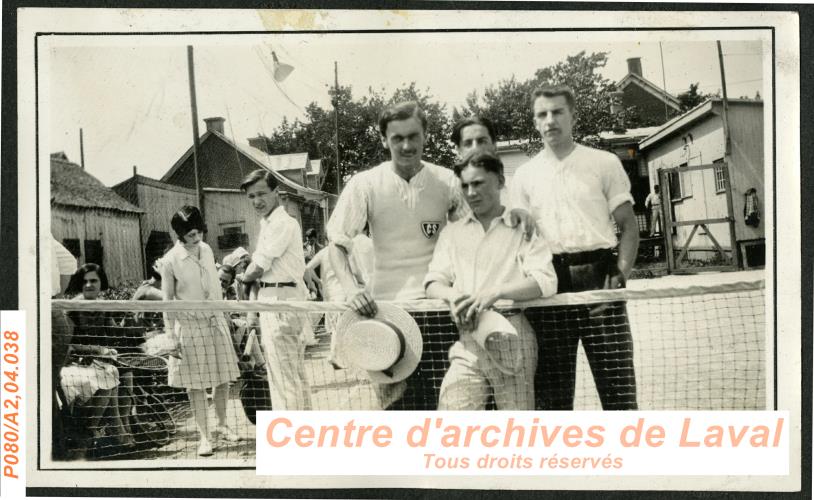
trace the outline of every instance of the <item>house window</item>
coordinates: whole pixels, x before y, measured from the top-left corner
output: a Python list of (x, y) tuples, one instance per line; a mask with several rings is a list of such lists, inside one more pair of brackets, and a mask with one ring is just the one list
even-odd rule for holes
[(714, 171), (715, 185), (716, 193), (722, 193), (726, 191), (726, 179), (724, 169), (723, 159), (719, 159), (712, 162), (717, 165), (714, 167)]
[(241, 247), (248, 248), (249, 244), (248, 234), (245, 233), (245, 225), (243, 221), (223, 224), (220, 225), (221, 235), (218, 236), (218, 247), (223, 250), (236, 249), (234, 248)]
[[(670, 172), (668, 175), (670, 186), (670, 196), (672, 201), (678, 201), (692, 196), (692, 185), (691, 172)], [(686, 167), (688, 163), (684, 163), (679, 167)]]

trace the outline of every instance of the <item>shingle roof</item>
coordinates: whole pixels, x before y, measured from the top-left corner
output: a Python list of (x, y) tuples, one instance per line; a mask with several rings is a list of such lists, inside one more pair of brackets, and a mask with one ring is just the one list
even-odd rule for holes
[(629, 73), (616, 84), (618, 88), (623, 90), (629, 84), (635, 84), (642, 88), (646, 91), (665, 102), (676, 110), (680, 110), (680, 101), (675, 97), (660, 88), (660, 87), (639, 75), (634, 73)]
[(102, 208), (134, 213), (143, 213), (144, 211), (128, 202), (83, 169), (79, 165), (53, 157), (50, 159), (51, 171), (50, 182), (52, 195), (55, 204), (70, 206), (92, 208)]
[[(282, 155), (269, 155), (253, 147), (248, 144), (234, 141), (219, 132), (209, 130), (200, 137), (200, 145), (214, 136), (240, 152), (259, 167), (269, 170), (280, 183), (294, 190), (299, 194), (307, 198), (319, 198), (337, 195), (306, 187), (291, 180), (281, 174), (275, 169), (275, 165), (299, 165), (288, 167), (305, 169), (308, 159), (308, 153), (297, 153)], [(160, 182), (164, 182), (172, 176), (192, 154), (194, 147), (190, 147), (162, 178)], [(287, 157), (279, 160), (274, 160), (275, 157)]]

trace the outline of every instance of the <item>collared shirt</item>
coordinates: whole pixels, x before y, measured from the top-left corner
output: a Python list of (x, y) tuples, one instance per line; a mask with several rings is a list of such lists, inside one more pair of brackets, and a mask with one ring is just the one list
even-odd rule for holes
[(520, 227), (511, 228), (508, 209), (501, 216), (493, 219), (487, 231), (472, 213), (468, 214), (464, 219), (450, 224), (442, 231), (424, 282), (425, 287), (431, 282), (436, 281), (450, 285), (461, 293), (474, 294), (486, 287), (532, 277), (537, 282), (544, 297), (554, 295), (557, 289), (557, 279), (552, 263), (552, 255), (545, 241), (536, 236), (530, 241), (526, 240)]
[(625, 202), (633, 203), (629, 180), (618, 157), (612, 153), (591, 148), (577, 144), (574, 150), (561, 161), (550, 150), (545, 149), (517, 170), (512, 180), (511, 199), (514, 208), (521, 208), (527, 211), (536, 219), (538, 231), (548, 243), (554, 254), (613, 248), (618, 245), (611, 213)]
[(251, 260), (265, 271), (259, 280), (267, 283), (284, 282), (292, 282), (297, 283), (299, 289), (304, 289), (303, 277), (305, 270), (305, 261), (300, 226), (298, 222), (286, 212), (283, 206), (279, 206), (260, 221), (260, 229), (257, 244)]
[(405, 207), (410, 210), (415, 210), (422, 193), (427, 186), (431, 171), (442, 174), (448, 187), (448, 212), (453, 220), (461, 219), (468, 211), (468, 206), (464, 199), (459, 180), (451, 170), (426, 162), (422, 162), (423, 168), (408, 181), (397, 174), (391, 160), (353, 176), (342, 192), (335, 209), (326, 228), (328, 239), (335, 244), (350, 249), (352, 245), (351, 238), (362, 232), (369, 219), (369, 211), (371, 207), (371, 193), (381, 188), (382, 183), (392, 184)]
[(661, 198), (660, 194), (650, 193), (647, 197), (645, 201), (645, 206), (653, 208), (660, 206), (661, 202)]
[(196, 257), (185, 248), (180, 242), (176, 242), (172, 249), (163, 257), (161, 269), (162, 283), (174, 283), (174, 297), (167, 297), (167, 299), (192, 300), (222, 300), (222, 291), (215, 265), (214, 256), (210, 246), (204, 242), (199, 243), (200, 256)]
[(342, 192), (327, 227), (327, 234), (332, 243), (353, 253), (353, 239), (369, 222), (375, 257), (370, 290), (376, 300), (412, 300), (424, 298), (425, 294), (422, 284), (440, 231), (449, 220), (455, 220), (469, 212), (460, 187), (460, 182), (453, 171), (427, 162), (422, 162), (422, 168), (408, 182), (398, 175), (392, 162), (388, 161), (354, 176)]

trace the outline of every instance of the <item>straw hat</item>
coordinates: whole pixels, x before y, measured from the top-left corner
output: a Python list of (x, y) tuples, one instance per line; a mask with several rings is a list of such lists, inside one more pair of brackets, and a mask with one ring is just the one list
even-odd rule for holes
[(517, 355), (519, 350), (519, 336), (517, 330), (508, 319), (498, 312), (491, 310), (487, 310), (480, 313), (477, 326), (472, 335), (475, 341), (484, 349), (491, 360), (502, 373), (509, 375), (515, 375), (520, 371), (522, 359)]
[(338, 322), (336, 329), (336, 343), (338, 357), (350, 365), (365, 370), (371, 381), (379, 383), (394, 383), (406, 379), (416, 368), (421, 358), (423, 345), (421, 333), (416, 322), (406, 311), (391, 304), (378, 303), (378, 312), (373, 318), (365, 317), (353, 311), (344, 312)]
[(249, 255), (249, 252), (242, 247), (239, 247), (223, 258), (223, 265), (228, 265), (234, 268), (240, 260), (244, 255)]

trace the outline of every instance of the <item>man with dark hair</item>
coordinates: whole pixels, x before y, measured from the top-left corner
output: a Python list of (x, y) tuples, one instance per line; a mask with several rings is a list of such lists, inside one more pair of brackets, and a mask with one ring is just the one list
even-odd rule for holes
[(459, 156), (464, 159), (471, 150), (477, 148), (481, 148), (496, 153), (496, 139), (491, 121), (486, 118), (478, 116), (470, 116), (454, 124), (451, 139), (456, 146)]
[[(425, 298), (423, 282), (439, 232), (450, 218), (454, 220), (467, 210), (460, 190), (459, 181), (451, 170), (422, 160), (427, 123), (425, 114), (415, 102), (404, 102), (389, 107), (381, 113), (379, 123), (382, 145), (389, 150), (391, 159), (351, 178), (341, 194), (327, 227), (328, 238), (331, 243), (329, 254), (331, 264), (351, 307), (360, 314), (373, 317), (377, 310), (375, 300), (411, 300)], [(349, 264), (349, 255), (354, 252), (352, 239), (363, 230), (369, 224), (376, 259), (369, 292), (355, 281)], [(414, 409), (434, 409), (436, 398), (432, 382), (420, 366), (407, 382), (412, 399), (416, 401)], [(385, 409), (404, 394), (404, 383), (377, 387), (380, 403)]]
[(490, 151), (474, 150), (455, 166), (455, 172), (461, 179), (463, 192), (471, 209), (470, 214), (446, 226), (442, 231), (425, 279), (428, 297), (447, 301), (453, 321), (458, 327), (459, 338), (449, 351), (450, 367), (443, 379), (440, 393), (439, 410), (483, 410), (491, 393), (494, 397), (496, 407), (501, 410), (534, 410), (533, 380), (537, 362), (537, 342), (530, 325), (522, 314), (507, 314), (506, 318), (517, 334), (516, 338), (499, 332), (482, 338), (477, 333), (482, 314), (490, 309), (497, 300), (527, 300), (555, 294), (557, 286), (550, 250), (541, 238), (526, 239), (520, 228), (512, 225), (508, 212), (500, 201), (500, 191), (505, 181), (502, 162)]
[[(513, 206), (530, 214), (536, 220), (539, 233), (551, 247), (558, 279), (558, 293), (609, 288), (623, 288), (635, 261), (638, 245), (638, 225), (633, 211), (629, 180), (618, 157), (612, 153), (591, 148), (575, 143), (572, 132), (575, 121), (573, 92), (567, 86), (547, 86), (535, 90), (532, 96), (533, 119), (546, 147), (516, 171), (510, 189)], [(580, 342), (585, 350), (604, 409), (637, 409), (636, 388), (633, 360), (633, 344), (624, 300), (597, 305), (556, 307), (528, 313), (532, 323), (538, 325), (539, 351), (540, 357), (535, 381), (538, 407), (547, 410), (569, 410), (573, 408), (577, 348)], [(617, 242), (614, 221), (622, 234)], [(618, 244), (618, 255), (613, 254)]]
[[(280, 300), (306, 300), (307, 292), (303, 279), (305, 266), (300, 225), (281, 205), (278, 192), (278, 182), (269, 171), (255, 170), (247, 176), (241, 186), (261, 220), (257, 244), (251, 262), (245, 272), (237, 275), (236, 280), (245, 283), (254, 283), (259, 287), (257, 301), (274, 302)], [(303, 326), (301, 317), (292, 313), (260, 313), (259, 318), (262, 334), (262, 341), (267, 358), (266, 364), (271, 391), (272, 405), (275, 410), (311, 410), (310, 390), (304, 371), (305, 340), (302, 335)]]

